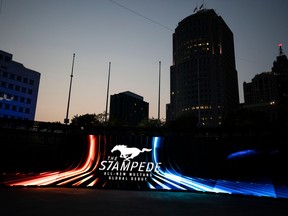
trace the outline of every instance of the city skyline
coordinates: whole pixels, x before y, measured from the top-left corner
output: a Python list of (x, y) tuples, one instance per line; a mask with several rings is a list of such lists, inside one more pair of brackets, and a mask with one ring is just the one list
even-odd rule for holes
[(1, 0), (0, 25), (1, 30), (0, 49), (13, 54), (14, 61), (23, 63), (25, 67), (41, 72), (41, 79), (35, 120), (42, 121), (58, 121), (62, 122), (65, 117), (73, 52), (75, 55), (75, 65), (69, 119), (77, 114), (96, 113), (102, 113), (105, 109), (108, 65), (111, 61), (111, 72), (110, 95), (125, 91), (130, 91), (140, 95), (150, 104), (149, 117), (157, 118), (158, 92), (158, 62), (162, 61), (161, 100), (161, 118), (166, 118), (165, 104), (169, 103), (170, 83), (170, 67), (172, 63), (172, 35), (179, 22), (186, 17), (192, 14), (196, 6), (200, 7), (203, 2), (208, 9), (214, 9), (227, 23), (234, 35), (235, 52), (239, 86), (240, 102), (243, 102), (243, 81), (249, 82), (255, 75), (266, 71), (270, 71), (274, 61), (279, 53), (277, 43), (283, 43), (283, 53), (287, 54), (288, 47), (286, 21), (288, 17), (285, 11), (288, 7), (288, 2), (284, 0), (272, 1), (264, 0), (234, 2), (222, 0), (190, 1), (186, 0), (176, 1), (170, 0), (144, 1), (121, 0), (73, 1), (10, 1)]

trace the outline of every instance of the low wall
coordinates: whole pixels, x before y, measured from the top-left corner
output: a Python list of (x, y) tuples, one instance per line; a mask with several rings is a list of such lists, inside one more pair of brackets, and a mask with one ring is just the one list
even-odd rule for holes
[(86, 147), (82, 144), (86, 142), (86, 136), (77, 134), (54, 133), (50, 132), (45, 132), (11, 129), (0, 129), (0, 172), (34, 172), (61, 168), (74, 161), (80, 158)]
[[(270, 129), (265, 130), (261, 129), (250, 130), (241, 128), (219, 129), (208, 129), (180, 130), (164, 128), (121, 128), (100, 127), (83, 130), (68, 127), (66, 131), (48, 132), (2, 128), (0, 134), (1, 151), (0, 156), (2, 179), (5, 185), (39, 185), (39, 177), (42, 182), (46, 182), (46, 176), (39, 176), (31, 182), (31, 173), (44, 172), (50, 170), (58, 171), (55, 177), (53, 172), (48, 172), (49, 180), (48, 185), (76, 186), (102, 188), (133, 189), (148, 189), (191, 190), (243, 194), (278, 197), (288, 197), (288, 175), (285, 168), (288, 161), (288, 153), (287, 148), (288, 136), (285, 130)], [(26, 174), (26, 180), (10, 181), (9, 173), (17, 172)]]

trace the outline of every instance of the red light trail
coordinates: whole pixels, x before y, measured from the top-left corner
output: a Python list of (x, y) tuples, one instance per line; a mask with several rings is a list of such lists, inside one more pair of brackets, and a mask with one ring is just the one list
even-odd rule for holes
[[(100, 154), (98, 141), (96, 136), (92, 135), (89, 135), (89, 142), (88, 153), (85, 162), (83, 163), (80, 162), (75, 168), (62, 171), (50, 172), (41, 173), (37, 176), (30, 177), (22, 179), (14, 180), (5, 183), (6, 185), (11, 186), (46, 186), (55, 184), (60, 186), (61, 185), (65, 185), (74, 182), (71, 186), (78, 186), (90, 179), (94, 176), (93, 172), (94, 172), (99, 164), (100, 158)], [(97, 179), (93, 180), (88, 186), (93, 186), (97, 183)]]

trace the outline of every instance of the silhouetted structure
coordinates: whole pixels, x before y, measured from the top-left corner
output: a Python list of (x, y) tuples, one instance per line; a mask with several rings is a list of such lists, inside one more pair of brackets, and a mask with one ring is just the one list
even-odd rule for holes
[(166, 120), (174, 120), (182, 116), (189, 115), (195, 115), (198, 119), (198, 126), (203, 126), (212, 127), (219, 126), (229, 114), (238, 108), (239, 102), (238, 83), (237, 72), (235, 66), (234, 41), (232, 32), (222, 18), (223, 17), (217, 15), (213, 9), (201, 9), (194, 14), (183, 19), (178, 25), (173, 36), (173, 64), (170, 69), (170, 104), (167, 103)]
[(12, 60), (13, 55), (9, 53), (0, 50), (0, 118), (6, 118), (26, 120), (34, 120), (36, 108), (38, 93), (40, 78), (40, 73), (26, 68), (20, 63), (16, 62)]
[(276, 74), (277, 78), (278, 92), (279, 103), (288, 105), (288, 61), (287, 57), (283, 52), (282, 48), (282, 44), (279, 44), (279, 54), (276, 59), (273, 63), (272, 71)]
[(271, 72), (264, 72), (260, 74), (257, 74), (252, 80), (252, 82), (248, 83), (244, 82), (243, 84), (244, 94), (244, 100), (246, 105), (250, 104), (267, 103), (275, 104), (278, 100), (277, 82), (276, 78), (275, 73)]
[(255, 76), (250, 83), (243, 82), (243, 86), (244, 94), (244, 99), (245, 103), (243, 107), (251, 110), (265, 113), (269, 115), (270, 121), (278, 121), (287, 122), (288, 102), (288, 59), (284, 54), (282, 50), (282, 45), (279, 46), (279, 55), (274, 63), (273, 62), (272, 72), (264, 72)]
[(148, 120), (149, 112), (149, 103), (145, 102), (143, 99), (143, 97), (129, 91), (128, 91), (117, 94), (111, 95), (110, 100), (110, 113), (109, 122), (113, 124), (113, 123), (117, 124), (134, 126), (138, 125), (141, 121), (146, 120)]

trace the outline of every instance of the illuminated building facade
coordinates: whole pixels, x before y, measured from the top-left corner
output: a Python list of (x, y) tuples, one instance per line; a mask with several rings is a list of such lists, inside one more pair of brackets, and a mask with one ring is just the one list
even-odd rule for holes
[(143, 99), (143, 97), (129, 91), (128, 91), (117, 94), (111, 95), (110, 100), (110, 114), (109, 121), (119, 123), (123, 125), (138, 125), (141, 121), (146, 120), (148, 120), (149, 112), (149, 103), (145, 102)]
[(218, 127), (229, 114), (238, 108), (239, 102), (238, 82), (237, 73), (235, 65), (234, 41), (232, 32), (221, 17), (217, 15), (213, 9), (202, 9), (182, 20), (178, 25), (173, 36), (173, 64), (170, 69), (170, 103), (166, 107), (166, 120), (176, 120), (179, 117), (193, 114), (198, 120), (198, 126)]
[(0, 118), (5, 118), (25, 120), (34, 120), (36, 108), (38, 93), (40, 78), (40, 73), (26, 68), (20, 63), (16, 62), (12, 60), (13, 55), (9, 53), (0, 50)]

